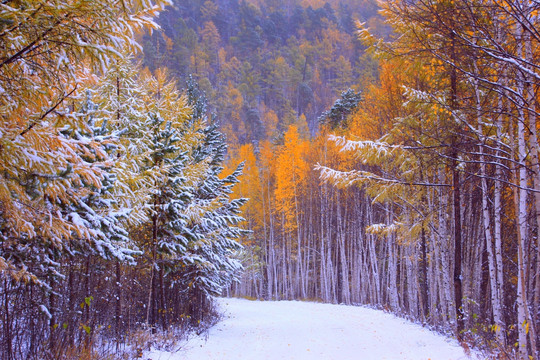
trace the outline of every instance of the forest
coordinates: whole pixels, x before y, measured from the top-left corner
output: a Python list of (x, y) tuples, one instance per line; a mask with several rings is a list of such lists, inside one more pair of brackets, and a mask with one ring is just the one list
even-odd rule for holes
[(147, 0), (101, 1), (66, 0), (61, 2), (5, 1), (0, 8), (0, 213), (0, 359), (137, 358), (150, 337), (165, 342), (171, 337), (203, 332), (221, 317), (213, 306), (215, 296), (225, 295), (268, 300), (301, 300), (368, 306), (387, 311), (457, 338), (464, 346), (480, 349), (499, 359), (540, 359), (540, 164), (539, 160), (540, 4), (524, 0), (205, 0)]
[(226, 145), (223, 137), (207, 114), (205, 97), (192, 79), (181, 92), (164, 69), (151, 73), (136, 64), (133, 54), (141, 49), (133, 34), (159, 27), (152, 19), (168, 2), (135, 1), (111, 3), (107, 1), (25, 2), (2, 7), (1, 108), (1, 238), (0, 269), (2, 273), (1, 359), (75, 359), (136, 358), (141, 354), (144, 333), (156, 334), (173, 328), (178, 335), (210, 324), (217, 318), (210, 302), (237, 278), (241, 265), (234, 254), (242, 248), (236, 240), (246, 231), (237, 225), (243, 220), (239, 210), (247, 199), (231, 199), (230, 195), (242, 170), (241, 165), (228, 174), (222, 173)]

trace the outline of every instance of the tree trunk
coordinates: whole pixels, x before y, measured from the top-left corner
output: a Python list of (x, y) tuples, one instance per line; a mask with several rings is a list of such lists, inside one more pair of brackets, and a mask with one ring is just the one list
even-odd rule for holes
[(116, 297), (115, 320), (115, 327), (116, 347), (117, 352), (119, 348), (119, 344), (121, 340), (121, 300), (122, 296), (121, 289), (121, 268), (120, 261), (117, 260), (115, 265), (116, 281)]
[(454, 297), (456, 312), (456, 322), (457, 326), (456, 330), (458, 341), (463, 341), (464, 319), (463, 307), (462, 300), (463, 296), (462, 289), (462, 271), (461, 267), (462, 261), (462, 254), (461, 250), (462, 246), (461, 211), (461, 203), (459, 170), (457, 168), (457, 154), (452, 155), (454, 159), (452, 167), (453, 183), (453, 198), (454, 220)]
[(421, 233), (421, 246), (420, 250), (421, 254), (421, 276), (422, 280), (421, 285), (421, 297), (423, 313), (422, 314), (423, 320), (425, 321), (429, 313), (428, 308), (428, 290), (429, 286), (428, 279), (428, 273), (427, 244), (425, 230), (424, 226), (422, 226)]
[[(11, 329), (11, 324), (10, 311), (9, 300), (8, 285), (7, 276), (5, 275), (4, 282), (4, 324), (3, 328), (4, 332), (6, 346), (5, 351), (6, 360), (13, 360), (13, 351)], [(54, 347), (54, 343), (51, 343), (51, 351)], [(52, 326), (51, 328), (51, 335), (52, 333)]]

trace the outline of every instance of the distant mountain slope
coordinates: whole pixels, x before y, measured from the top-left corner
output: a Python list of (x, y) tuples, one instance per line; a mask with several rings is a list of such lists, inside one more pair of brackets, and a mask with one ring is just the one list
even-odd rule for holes
[(358, 89), (366, 81), (376, 78), (377, 64), (365, 51), (354, 35), (356, 20), (364, 21), (381, 34), (388, 32), (377, 12), (375, 0), (346, 0), (329, 2), (299, 0), (249, 1), (227, 0), (184, 0), (175, 2), (157, 19), (163, 30), (144, 36), (144, 55), (143, 64), (151, 70), (166, 66), (179, 81), (181, 87), (191, 73), (209, 98), (210, 107), (217, 115), (230, 144), (256, 143), (263, 139), (278, 139), (288, 125), (295, 123), (314, 132), (317, 127), (317, 119), (321, 113), (329, 108), (342, 91), (352, 88)]

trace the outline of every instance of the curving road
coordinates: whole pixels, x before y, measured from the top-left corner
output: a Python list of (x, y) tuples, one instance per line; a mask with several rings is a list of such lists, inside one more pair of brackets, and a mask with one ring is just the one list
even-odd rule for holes
[(456, 342), (389, 314), (369, 308), (293, 301), (254, 301), (227, 298), (218, 300), (225, 315), (224, 320), (210, 330), (207, 341), (201, 338), (191, 339), (179, 352), (171, 353), (153, 351), (146, 356), (153, 360), (201, 360), (240, 359), (253, 360), (266, 359), (270, 360), (285, 359), (303, 360), (304, 359), (353, 360), (412, 359), (451, 360), (468, 359), (463, 350)]

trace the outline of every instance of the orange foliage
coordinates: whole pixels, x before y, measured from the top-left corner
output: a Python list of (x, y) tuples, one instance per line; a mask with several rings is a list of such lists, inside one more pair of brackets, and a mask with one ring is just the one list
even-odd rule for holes
[(403, 115), (404, 108), (403, 103), (404, 99), (403, 95), (404, 73), (398, 70), (403, 67), (402, 61), (398, 60), (392, 60), (390, 61), (381, 61), (380, 74), (380, 84), (371, 84), (364, 93), (364, 101), (360, 102), (358, 110), (352, 114), (349, 129), (352, 134), (357, 137), (364, 140), (371, 139), (377, 139), (386, 134), (392, 125), (395, 118)]
[(301, 140), (298, 128), (292, 124), (284, 135), (284, 144), (277, 155), (276, 168), (276, 187), (275, 191), (276, 209), (283, 214), (286, 222), (283, 226), (289, 231), (294, 231), (298, 225), (296, 220), (300, 210), (298, 207), (298, 198), (302, 191), (309, 169), (305, 157), (308, 147), (308, 142)]
[(235, 186), (234, 192), (231, 197), (234, 198), (249, 198), (249, 200), (243, 208), (243, 215), (246, 220), (249, 229), (256, 230), (262, 227), (263, 216), (262, 201), (262, 188), (260, 180), (260, 175), (254, 148), (252, 144), (245, 144), (231, 151), (226, 173), (230, 173), (242, 162), (244, 162), (243, 174), (240, 178), (241, 182)]

